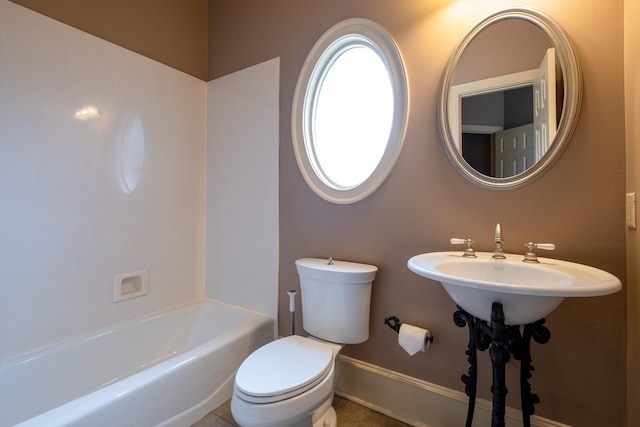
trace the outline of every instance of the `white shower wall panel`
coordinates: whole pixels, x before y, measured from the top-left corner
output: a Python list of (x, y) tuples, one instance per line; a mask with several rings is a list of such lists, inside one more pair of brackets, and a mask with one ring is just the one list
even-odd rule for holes
[(278, 305), (279, 261), (279, 96), (280, 58), (275, 58), (211, 81), (207, 83), (207, 140), (205, 293), (210, 298), (240, 306), (277, 318)]
[[(9, 2), (0, 0), (0, 340), (0, 359), (131, 318), (192, 300), (204, 294), (204, 206), (206, 107), (206, 83), (174, 69)], [(113, 303), (113, 275), (146, 270), (150, 289), (146, 296)]]

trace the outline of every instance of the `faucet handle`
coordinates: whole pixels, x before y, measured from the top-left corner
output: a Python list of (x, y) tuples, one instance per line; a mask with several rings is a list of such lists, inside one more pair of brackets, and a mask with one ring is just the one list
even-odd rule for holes
[(464, 249), (463, 257), (471, 257), (475, 258), (476, 257), (475, 250), (471, 247), (474, 242), (472, 239), (452, 238), (451, 237), (450, 242), (450, 243), (455, 245), (466, 244), (467, 246), (465, 250)]
[(523, 261), (531, 263), (539, 263), (537, 256), (534, 252), (534, 249), (555, 250), (555, 244), (549, 243), (538, 243), (528, 242), (525, 246), (527, 249)]

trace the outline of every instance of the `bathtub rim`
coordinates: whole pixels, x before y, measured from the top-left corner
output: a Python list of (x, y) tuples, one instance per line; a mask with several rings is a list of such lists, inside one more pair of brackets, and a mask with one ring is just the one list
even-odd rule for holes
[[(224, 306), (246, 312), (253, 315), (276, 321), (272, 316), (243, 307), (206, 297), (202, 297), (197, 299), (166, 308), (155, 311), (132, 318), (74, 336), (49, 344), (44, 345), (0, 360), (0, 372), (10, 368), (29, 361), (36, 357), (57, 351), (72, 344), (80, 343), (88, 341), (110, 333), (116, 329), (129, 325), (151, 320), (169, 312), (185, 309), (195, 305), (215, 304)], [(274, 339), (277, 338), (274, 332)]]

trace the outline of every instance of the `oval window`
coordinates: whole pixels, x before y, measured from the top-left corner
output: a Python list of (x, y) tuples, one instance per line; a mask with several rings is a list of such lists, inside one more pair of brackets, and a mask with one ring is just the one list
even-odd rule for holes
[(399, 51), (388, 33), (378, 25), (365, 19), (351, 19), (337, 24), (324, 34), (312, 49), (302, 70), (295, 90), (292, 120), (292, 134), (297, 162), (307, 183), (321, 197), (335, 203), (351, 203), (362, 199), (374, 191), (384, 180), (395, 164), (403, 142), (407, 118), (407, 87), (405, 71)]

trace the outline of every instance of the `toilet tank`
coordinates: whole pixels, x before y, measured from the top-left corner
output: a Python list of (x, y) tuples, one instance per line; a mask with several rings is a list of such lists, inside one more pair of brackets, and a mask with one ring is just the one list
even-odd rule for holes
[(311, 335), (321, 339), (337, 343), (348, 344), (354, 344), (366, 341), (369, 335), (369, 322), (371, 291), (371, 287), (377, 271), (377, 267), (371, 265), (342, 261), (313, 258), (304, 258), (296, 261), (296, 267), (300, 278), (302, 309), (303, 328)]

